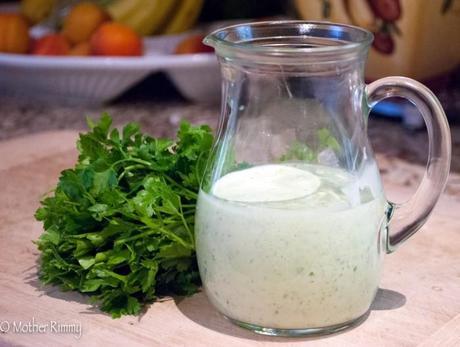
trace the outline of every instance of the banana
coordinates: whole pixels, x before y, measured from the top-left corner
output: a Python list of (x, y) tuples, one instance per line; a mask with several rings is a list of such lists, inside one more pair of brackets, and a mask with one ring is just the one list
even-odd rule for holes
[(203, 4), (204, 0), (181, 0), (179, 7), (175, 12), (172, 19), (167, 22), (164, 28), (161, 32), (163, 34), (173, 34), (182, 32), (187, 30), (191, 28), (195, 23), (201, 11)]
[(166, 22), (171, 12), (174, 8), (177, 3), (177, 0), (147, 0), (149, 6), (146, 5), (144, 9), (146, 13), (139, 13), (137, 17), (132, 18), (134, 23), (139, 23), (140, 28), (140, 34), (145, 35), (158, 33)]
[(167, 20), (170, 13), (176, 4), (178, 0), (119, 0), (113, 4), (108, 6), (107, 10), (114, 20), (131, 27), (134, 30), (141, 35), (149, 35), (158, 32)]
[(145, 0), (115, 0), (106, 7), (106, 11), (108, 12), (112, 19), (116, 21), (121, 22), (130, 16), (131, 16), (137, 12), (142, 11), (144, 6)]
[(35, 24), (47, 18), (52, 12), (56, 2), (56, 0), (22, 0), (21, 2), (20, 9), (21, 13), (33, 24)]

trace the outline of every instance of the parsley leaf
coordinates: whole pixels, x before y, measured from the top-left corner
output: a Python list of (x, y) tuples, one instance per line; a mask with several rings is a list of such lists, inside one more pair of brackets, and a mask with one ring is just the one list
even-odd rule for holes
[(88, 120), (89, 132), (81, 134), (78, 142), (79, 158), (74, 168), (63, 171), (53, 194), (43, 200), (35, 215), (36, 219), (43, 222), (44, 232), (36, 242), (41, 255), (39, 276), (42, 282), (58, 285), (64, 290), (73, 290), (90, 295), (93, 302), (116, 318), (126, 314), (138, 314), (146, 303), (152, 302), (159, 296), (169, 294), (189, 295), (197, 291), (200, 283), (195, 254), (194, 227), (194, 216), (199, 185), (213, 140), (210, 128), (206, 126), (194, 127), (184, 121), (180, 126), (176, 141), (165, 139), (157, 139), (141, 133), (138, 125), (134, 123), (127, 124), (121, 132), (113, 128), (111, 117), (104, 113), (98, 122)]

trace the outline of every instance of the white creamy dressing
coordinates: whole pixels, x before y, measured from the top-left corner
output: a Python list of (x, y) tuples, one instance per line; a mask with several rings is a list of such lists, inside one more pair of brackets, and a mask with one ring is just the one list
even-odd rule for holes
[(386, 203), (380, 187), (363, 188), (356, 179), (343, 170), (313, 165), (294, 166), (290, 165), (264, 165), (226, 174), (214, 184), (210, 194), (200, 191), (196, 217), (197, 256), (200, 272), (209, 299), (224, 315), (239, 321), (265, 327), (284, 329), (296, 329), (322, 327), (343, 323), (361, 316), (368, 310), (377, 289), (381, 268), (382, 221), (385, 215)]
[(315, 192), (320, 185), (320, 179), (316, 176), (304, 170), (289, 166), (281, 165), (266, 165), (262, 166), (257, 166), (250, 169), (238, 171), (234, 172), (223, 177), (214, 184), (213, 191), (213, 195), (220, 198), (232, 201), (245, 202), (269, 202), (296, 199), (309, 195)]

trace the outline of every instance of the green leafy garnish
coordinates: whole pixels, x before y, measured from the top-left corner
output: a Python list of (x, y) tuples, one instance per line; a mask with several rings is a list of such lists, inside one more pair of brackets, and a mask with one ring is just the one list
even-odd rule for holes
[(298, 141), (294, 141), (289, 147), (285, 154), (282, 155), (279, 160), (281, 161), (300, 160), (298, 161), (312, 162), (316, 160), (316, 154), (309, 146)]
[(43, 200), (35, 215), (38, 220), (43, 222), (45, 231), (36, 242), (41, 253), (39, 277), (45, 283), (55, 284), (66, 290), (73, 290), (90, 295), (102, 310), (116, 317), (126, 314), (138, 314), (145, 303), (153, 302), (158, 296), (169, 294), (189, 295), (197, 291), (200, 284), (195, 255), (194, 226), (194, 216), (199, 185), (213, 139), (210, 128), (206, 126), (194, 127), (185, 122), (181, 123), (177, 136), (177, 141), (153, 138), (141, 133), (137, 124), (131, 123), (125, 126), (121, 132), (111, 127), (112, 119), (105, 113), (97, 123), (88, 120), (90, 131), (80, 136), (77, 146), (80, 154), (76, 166), (62, 172), (53, 194)]
[(335, 151), (339, 151), (341, 147), (340, 146), (337, 140), (331, 133), (327, 128), (322, 128), (317, 131), (317, 133), (320, 150), (326, 149), (327, 148), (331, 149)]
[(279, 159), (280, 162), (295, 160), (307, 162), (315, 162), (317, 159), (320, 152), (325, 149), (330, 149), (336, 152), (340, 151), (341, 147), (337, 140), (331, 133), (327, 128), (321, 128), (316, 132), (317, 138), (317, 144), (316, 151), (306, 144), (298, 141), (294, 141), (289, 147), (286, 152)]

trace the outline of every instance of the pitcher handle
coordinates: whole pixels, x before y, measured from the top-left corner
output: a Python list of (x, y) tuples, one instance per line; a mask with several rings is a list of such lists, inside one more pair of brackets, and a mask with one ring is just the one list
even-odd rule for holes
[(402, 204), (390, 203), (391, 209), (391, 232), (387, 237), (386, 253), (391, 253), (404, 241), (414, 234), (426, 221), (433, 209), (446, 185), (450, 167), (451, 153), (451, 140), (449, 127), (445, 113), (438, 99), (426, 86), (412, 79), (403, 77), (386, 77), (369, 84), (366, 89), (368, 97), (368, 103), (371, 108), (380, 101), (389, 97), (403, 97), (415, 105), (423, 117), (428, 133), (428, 157), (426, 169), (422, 180), (415, 193), (409, 200)]

